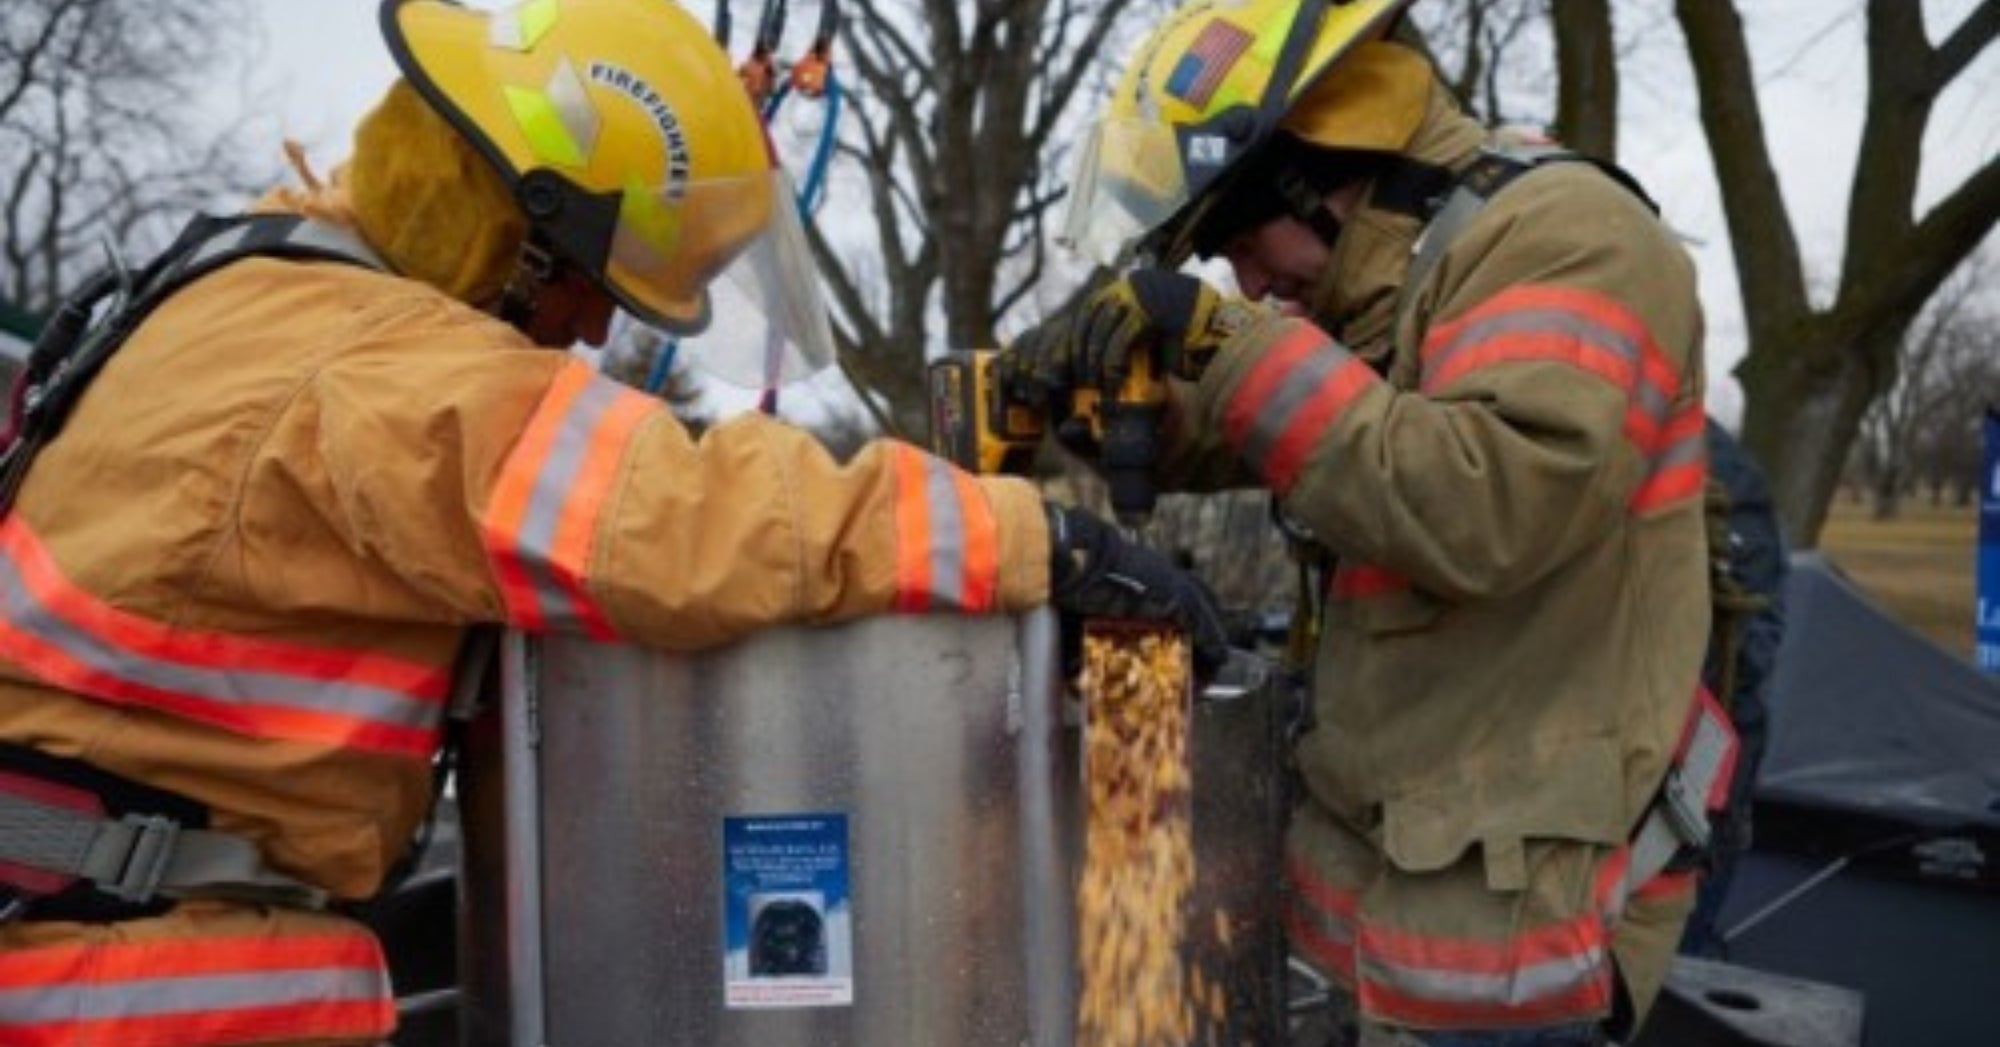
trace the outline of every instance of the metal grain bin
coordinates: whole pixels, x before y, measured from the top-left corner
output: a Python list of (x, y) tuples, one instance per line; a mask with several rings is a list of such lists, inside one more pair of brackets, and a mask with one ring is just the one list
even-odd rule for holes
[[(831, 629), (771, 630), (730, 648), (689, 657), (578, 640), (509, 638), (502, 644), (499, 712), (474, 722), (460, 792), (468, 864), (461, 927), (466, 1042), (578, 1047), (684, 1044), (720, 1047), (1065, 1047), (1074, 1041), (1074, 887), (1081, 855), (1079, 733), (1056, 685), (1054, 617), (1039, 611), (1026, 617), (886, 616)], [(1265, 786), (1276, 782), (1268, 706), (1255, 693), (1200, 710), (1196, 736), (1197, 792), (1213, 774), (1217, 793), (1197, 799), (1197, 859), (1203, 866), (1193, 927), (1212, 927), (1214, 904), (1228, 909), (1235, 932), (1227, 957), (1211, 933), (1195, 935), (1205, 966), (1232, 985), (1232, 1042), (1277, 1043), (1276, 809)]]

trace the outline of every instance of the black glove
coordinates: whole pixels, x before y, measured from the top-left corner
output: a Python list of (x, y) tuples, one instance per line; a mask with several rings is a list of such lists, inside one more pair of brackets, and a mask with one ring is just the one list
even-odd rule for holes
[(1088, 512), (1046, 503), (1051, 540), (1051, 603), (1069, 615), (1091, 618), (1162, 621), (1178, 626), (1188, 636), (1198, 677), (1210, 677), (1228, 658), (1228, 638), (1216, 597), (1199, 578), (1172, 565), (1164, 556), (1126, 540), (1116, 529)]
[(1165, 270), (1143, 268), (1116, 278), (1018, 336), (999, 358), (1000, 377), (1012, 394), (1054, 406), (1073, 388), (1112, 388), (1128, 373), (1133, 353), (1157, 349), (1160, 366), (1168, 373), (1192, 381), (1198, 379), (1224, 342), (1252, 316), (1251, 305), (1225, 296), (1197, 278)]

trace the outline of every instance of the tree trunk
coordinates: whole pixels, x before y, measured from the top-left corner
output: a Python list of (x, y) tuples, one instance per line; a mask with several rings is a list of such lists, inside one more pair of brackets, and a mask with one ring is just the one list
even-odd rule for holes
[(1848, 202), (1847, 249), (1834, 302), (1824, 310), (1813, 309), (1806, 294), (1802, 260), (1771, 162), (1741, 20), (1730, 0), (1676, 0), (1675, 12), (1688, 42), (1704, 127), (1724, 203), (1749, 337), (1748, 353), (1736, 370), (1747, 399), (1743, 441), (1770, 474), (1775, 509), (1794, 548), (1814, 548), (1844, 461), (1870, 401), (1894, 385), (1903, 339), (1925, 302), (2000, 220), (2000, 159), (1990, 159), (1919, 219), (1915, 204), (1918, 159), (1934, 101), (2000, 31), (2000, 0), (1987, 0), (1934, 47), (1924, 30), (1922, 6), (1901, 0), (1867, 0), (1868, 97), (1860, 151)]
[(1609, 161), (1615, 161), (1617, 151), (1618, 81), (1614, 32), (1609, 0), (1551, 0), (1551, 14), (1556, 45), (1558, 79), (1557, 138), (1570, 148)]

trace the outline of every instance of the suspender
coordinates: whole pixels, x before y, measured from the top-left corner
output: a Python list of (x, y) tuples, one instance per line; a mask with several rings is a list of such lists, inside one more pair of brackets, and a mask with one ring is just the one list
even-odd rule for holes
[(180, 288), (226, 265), (253, 256), (348, 263), (384, 271), (389, 267), (352, 232), (295, 215), (264, 214), (221, 217), (201, 215), (191, 220), (168, 249), (136, 273), (113, 267), (95, 275), (57, 309), (34, 345), (11, 394), (10, 425), (0, 439), (0, 516), (5, 514), (36, 452), (57, 434), (90, 382), (151, 312)]
[(1461, 174), (1429, 219), (1413, 246), (1413, 256), (1400, 289), (1396, 329), (1400, 331), (1419, 293), (1450, 244), (1458, 238), (1492, 198), (1521, 176), (1550, 163), (1581, 162), (1594, 165), (1641, 200), (1653, 212), (1659, 209), (1637, 180), (1617, 165), (1557, 146), (1522, 144), (1486, 147)]

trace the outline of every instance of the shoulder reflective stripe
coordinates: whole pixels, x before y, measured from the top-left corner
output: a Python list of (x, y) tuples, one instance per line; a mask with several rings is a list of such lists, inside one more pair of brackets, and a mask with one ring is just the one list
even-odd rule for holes
[(320, 743), (425, 757), (432, 752), (451, 673), (448, 666), (431, 666), (379, 654), (170, 627), (109, 606), (70, 582), (17, 514), (0, 521), (0, 654), (51, 684), (105, 701), (152, 707), (255, 736)]
[(1224, 411), (1224, 435), (1238, 447), (1246, 462), (1282, 494), (1292, 486), (1317, 442), (1358, 397), (1381, 382), (1367, 366), (1310, 323), (1299, 322), (1258, 359), (1230, 395)]
[(1634, 514), (1652, 512), (1699, 498), (1703, 495), (1707, 477), (1707, 452), (1703, 410), (1699, 405), (1687, 408), (1663, 429), (1651, 449), (1647, 475), (1627, 503)]
[(503, 466), (480, 526), (488, 554), (494, 565), (509, 620), (525, 629), (581, 631), (601, 640), (616, 635), (587, 588), (590, 556), (603, 506), (634, 432), (660, 403), (601, 376), (583, 361), (570, 361), (560, 370)]
[(888, 467), (894, 478), (897, 576), (893, 608), (904, 613), (937, 610), (987, 611), (996, 606), (998, 583), (998, 524), (984, 492), (970, 476), (944, 460), (903, 444), (890, 442)]
[(1679, 394), (1679, 376), (1635, 314), (1611, 297), (1578, 288), (1532, 285), (1506, 289), (1459, 318), (1434, 330), (1424, 342), (1422, 388), (1426, 394), (1436, 393), (1469, 374), (1496, 365), (1528, 362), (1565, 363), (1605, 379), (1629, 396), (1623, 433), (1646, 462), (1647, 473), (1627, 503), (1631, 512), (1656, 511), (1699, 495), (1706, 474), (1699, 404), (1674, 413), (1673, 404)]
[(279, 1037), (377, 1039), (394, 1025), (394, 1005), (379, 945), (368, 935), (355, 934), (237, 939), (181, 938), (10, 949), (0, 971), (0, 1041), (12, 1044), (243, 1042)]
[(1446, 387), (1465, 374), (1499, 363), (1538, 361), (1564, 362), (1598, 375), (1625, 391), (1633, 388), (1639, 357), (1638, 346), (1611, 330), (1586, 317), (1551, 309), (1525, 308), (1481, 317), (1454, 332), (1448, 341), (1431, 343), (1425, 354), (1422, 387), (1428, 395)]

